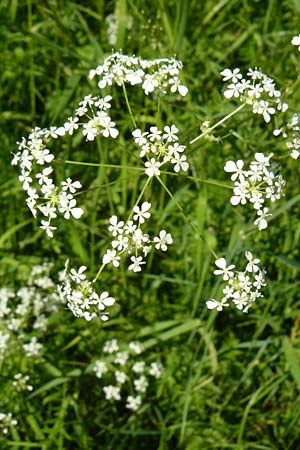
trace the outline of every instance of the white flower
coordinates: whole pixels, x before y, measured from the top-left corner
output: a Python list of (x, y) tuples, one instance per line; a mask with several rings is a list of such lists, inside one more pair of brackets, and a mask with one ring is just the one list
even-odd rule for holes
[(105, 291), (101, 293), (99, 300), (98, 308), (103, 311), (104, 307), (103, 305), (107, 306), (111, 306), (115, 303), (115, 299), (112, 297), (110, 297), (108, 292), (106, 291)]
[(231, 161), (227, 161), (224, 167), (224, 171), (227, 172), (233, 172), (233, 175), (231, 176), (231, 180), (235, 181), (238, 177), (242, 182), (244, 179), (244, 171), (242, 170), (244, 165), (244, 163), (241, 159), (236, 162), (229, 160)]
[(117, 370), (115, 372), (115, 377), (117, 382), (121, 384), (124, 384), (126, 380), (127, 377), (125, 373), (121, 371)]
[(77, 283), (81, 283), (82, 280), (86, 279), (86, 275), (82, 272), (86, 271), (87, 267), (86, 266), (82, 266), (76, 271), (75, 269), (71, 268), (70, 271), (70, 275), (71, 279)]
[(111, 261), (114, 267), (119, 267), (120, 256), (117, 256), (117, 254), (116, 250), (112, 250), (108, 249), (103, 257), (103, 261), (102, 259), (103, 264), (109, 264)]
[(151, 215), (149, 211), (149, 210), (151, 207), (151, 203), (147, 202), (143, 202), (141, 206), (141, 208), (137, 205), (136, 204), (133, 208), (133, 212), (136, 214), (133, 217), (134, 220), (139, 221), (141, 224), (145, 222), (145, 219), (148, 219)]
[(291, 44), (297, 46), (298, 46), (298, 50), (300, 51), (300, 35), (296, 36), (295, 35), (292, 39)]
[(239, 68), (235, 68), (232, 72), (229, 68), (225, 69), (221, 72), (220, 73), (223, 77), (223, 82), (231, 80), (233, 83), (237, 83), (238, 81), (242, 79), (242, 75)]
[(187, 171), (189, 167), (189, 165), (187, 161), (185, 160), (187, 159), (185, 155), (180, 155), (179, 153), (175, 152), (174, 152), (172, 160), (171, 158), (171, 163), (174, 164), (174, 170), (175, 172), (179, 172), (180, 170)]
[(215, 261), (215, 265), (220, 269), (215, 269), (213, 273), (216, 275), (223, 275), (223, 280), (226, 281), (233, 277), (234, 276), (234, 272), (231, 270), (235, 268), (235, 265), (231, 265), (227, 267), (226, 266), (227, 263), (226, 262), (225, 258), (219, 258), (219, 259)]
[(136, 373), (140, 373), (144, 372), (145, 368), (145, 362), (143, 361), (139, 361), (135, 363), (134, 363), (132, 367), (132, 371)]
[(108, 228), (108, 229), (114, 237), (123, 233), (123, 229), (124, 223), (123, 221), (118, 221), (118, 220), (117, 216), (113, 215), (114, 216), (111, 216), (109, 221), (111, 225)]
[(260, 263), (260, 259), (256, 258), (257, 259), (254, 259), (251, 252), (250, 251), (246, 251), (245, 254), (246, 257), (249, 262), (248, 263), (246, 267), (246, 271), (249, 272), (255, 272), (259, 271), (259, 267), (256, 265)]
[(121, 364), (119, 365), (124, 366), (127, 362), (129, 357), (129, 353), (126, 351), (122, 351), (117, 353), (115, 358), (113, 362), (116, 364)]
[(130, 258), (132, 262), (133, 263), (129, 265), (128, 269), (133, 271), (134, 272), (140, 272), (142, 270), (141, 265), (146, 263), (147, 262), (143, 261), (142, 256), (137, 257), (133, 256)]
[(144, 393), (146, 392), (148, 385), (149, 384), (147, 379), (143, 374), (141, 377), (135, 380), (134, 381), (134, 386), (136, 390), (136, 391)]
[(53, 231), (57, 229), (57, 227), (51, 226), (49, 221), (42, 220), (41, 222), (42, 226), (41, 224), (40, 228), (45, 230), (48, 236), (49, 237), (53, 237)]
[(160, 363), (154, 362), (152, 362), (149, 370), (149, 374), (152, 376), (153, 376), (158, 379), (161, 375), (162, 373), (163, 367)]
[(103, 390), (105, 394), (105, 398), (108, 400), (121, 400), (120, 389), (120, 387), (109, 385), (110, 386), (105, 386), (104, 385)]
[(161, 230), (159, 234), (159, 237), (154, 237), (154, 242), (156, 242), (155, 248), (157, 249), (161, 249), (163, 251), (167, 251), (167, 245), (169, 245), (173, 243), (173, 240), (171, 234), (166, 232), (165, 230)]
[(119, 347), (118, 344), (117, 339), (114, 339), (106, 341), (103, 347), (103, 352), (106, 353), (112, 353), (116, 351), (118, 351)]
[(145, 172), (148, 177), (158, 176), (160, 175), (160, 171), (159, 168), (161, 164), (161, 163), (155, 160), (155, 158), (151, 158), (150, 161), (145, 162), (145, 168), (146, 166)]
[(224, 307), (230, 306), (228, 305), (230, 304), (226, 302), (226, 298), (224, 298), (220, 301), (213, 299), (210, 300), (206, 302), (207, 308), (210, 309), (215, 309), (218, 311), (222, 311)]
[(141, 354), (142, 352), (142, 346), (139, 342), (135, 341), (133, 341), (129, 343), (129, 347), (133, 352), (137, 354)]
[(258, 210), (256, 215), (260, 216), (254, 221), (254, 225), (257, 225), (260, 231), (267, 228), (268, 224), (266, 219), (264, 219), (268, 216), (270, 216), (272, 215), (268, 213), (268, 208), (263, 208), (262, 210)]
[(136, 411), (140, 406), (142, 402), (141, 396), (139, 395), (135, 397), (134, 397), (130, 395), (127, 398), (126, 408), (131, 409), (134, 411)]
[(94, 364), (94, 365), (93, 369), (97, 378), (101, 378), (103, 374), (107, 373), (108, 371), (107, 364), (104, 362), (100, 360), (96, 360)]
[(76, 200), (73, 198), (69, 199), (68, 197), (61, 196), (59, 200), (59, 211), (64, 214), (64, 218), (68, 220), (69, 218), (70, 220), (71, 214), (74, 218), (78, 219), (81, 217), (84, 212), (82, 208), (76, 207)]
[(23, 348), (25, 352), (28, 357), (35, 356), (39, 356), (42, 348), (43, 348), (43, 345), (37, 341), (37, 339), (35, 336), (31, 338), (31, 339), (28, 344), (23, 344)]
[(167, 140), (167, 142), (173, 142), (178, 140), (178, 138), (177, 134), (179, 130), (178, 129), (175, 125), (171, 125), (171, 129), (169, 126), (165, 126), (164, 129), (163, 139)]

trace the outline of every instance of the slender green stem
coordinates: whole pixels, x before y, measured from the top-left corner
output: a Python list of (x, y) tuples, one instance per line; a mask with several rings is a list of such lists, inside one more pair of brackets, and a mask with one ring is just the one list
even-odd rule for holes
[[(232, 189), (235, 187), (224, 183), (222, 183), (217, 181), (204, 179), (197, 177), (191, 176), (187, 176), (186, 174), (185, 178), (188, 179), (195, 181), (199, 181), (205, 184), (221, 187), (228, 189)], [(160, 170), (161, 173), (173, 176), (182, 176), (182, 173), (178, 173)]]
[(194, 144), (196, 142), (203, 137), (211, 133), (212, 129), (213, 130), (229, 119), (231, 117), (237, 113), (242, 109), (245, 107), (245, 103), (243, 103), (233, 111), (224, 117), (219, 121), (211, 127), (210, 127), (207, 129), (202, 133), (191, 141), (190, 140), (190, 145)]
[(30, 103), (31, 113), (34, 118), (36, 110), (35, 93), (35, 76), (34, 59), (33, 55), (32, 34), (32, 2), (31, 0), (27, 0), (27, 6), (28, 26), (28, 30), (30, 34), (30, 38), (28, 42), (29, 65), (29, 83)]
[(208, 244), (204, 236), (200, 233), (198, 231), (194, 224), (191, 221), (186, 215), (183, 210), (183, 209), (176, 199), (161, 179), (160, 177), (156, 177), (162, 186), (166, 191), (168, 194), (172, 199), (183, 216), (187, 222), (195, 232), (201, 239), (206, 245), (209, 250), (215, 259), (215, 260), (219, 258), (218, 257), (211, 247)]
[(126, 87), (124, 82), (123, 81), (122, 86), (124, 95), (126, 103), (131, 119), (131, 120), (133, 124), (134, 128), (137, 128), (137, 126), (132, 112), (130, 104), (128, 99)]
[(105, 264), (102, 264), (96, 275), (92, 281), (92, 283), (95, 283), (99, 277), (105, 266)]
[(132, 166), (124, 166), (111, 164), (97, 163), (92, 163), (77, 161), (67, 160), (61, 161), (63, 160), (56, 160), (56, 162), (60, 162), (60, 161), (67, 164), (78, 165), (88, 166), (95, 167), (113, 168), (117, 168), (121, 169), (122, 167), (125, 168), (132, 170), (142, 171), (146, 170), (144, 168)]

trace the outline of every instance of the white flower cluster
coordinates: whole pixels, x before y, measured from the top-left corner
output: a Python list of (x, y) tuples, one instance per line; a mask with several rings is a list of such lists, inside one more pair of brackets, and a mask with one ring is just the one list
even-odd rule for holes
[(300, 155), (300, 135), (299, 116), (296, 112), (292, 117), (287, 123), (286, 125), (278, 129), (274, 130), (273, 135), (277, 136), (281, 135), (286, 141), (286, 146), (290, 152), (290, 156), (294, 159), (298, 159)]
[(10, 413), (4, 414), (6, 413), (0, 413), (0, 429), (4, 435), (8, 433), (8, 428), (11, 427), (16, 426), (18, 422), (17, 421), (17, 420), (12, 418), (12, 414)]
[(271, 116), (275, 114), (276, 110), (284, 112), (288, 107), (287, 103), (283, 103), (281, 99), (281, 93), (276, 87), (275, 81), (256, 68), (254, 69), (249, 68), (247, 75), (250, 78), (243, 78), (239, 68), (235, 68), (233, 71), (227, 68), (221, 72), (224, 82), (229, 82), (229, 84), (224, 92), (224, 96), (228, 99), (233, 98), (239, 99), (241, 103), (245, 103), (251, 106), (253, 113), (262, 115), (266, 123), (271, 121)]
[(133, 220), (128, 220), (125, 224), (124, 221), (119, 221), (118, 217), (114, 215), (110, 218), (110, 224), (108, 229), (114, 239), (112, 241), (112, 249), (108, 249), (103, 257), (103, 264), (107, 264), (112, 263), (114, 267), (118, 267), (120, 265), (121, 255), (130, 256), (130, 260), (131, 262), (128, 269), (134, 272), (140, 272), (142, 269), (142, 265), (147, 264), (142, 258), (147, 256), (151, 250), (153, 243), (157, 250), (167, 251), (167, 246), (173, 243), (172, 235), (165, 230), (161, 230), (158, 235), (151, 241), (149, 235), (141, 231), (141, 226), (151, 215), (150, 211), (151, 205), (149, 202), (143, 202), (140, 207), (136, 204), (133, 208)]
[(93, 365), (93, 369), (97, 378), (103, 378), (105, 382), (111, 384), (106, 384), (103, 388), (106, 400), (119, 401), (122, 399), (122, 394), (126, 399), (126, 408), (135, 411), (142, 405), (142, 397), (147, 391), (149, 384), (149, 376), (157, 379), (160, 378), (163, 368), (161, 364), (157, 362), (152, 362), (148, 367), (143, 359), (136, 360), (136, 355), (140, 355), (143, 352), (142, 345), (137, 341), (131, 342), (126, 350), (120, 350), (117, 339), (106, 341), (103, 347), (103, 352), (107, 355), (101, 360), (96, 360)]
[(266, 217), (271, 216), (268, 208), (263, 205), (267, 199), (273, 202), (283, 196), (283, 190), (285, 183), (281, 175), (275, 175), (270, 169), (270, 160), (271, 156), (266, 156), (262, 153), (255, 153), (255, 160), (250, 163), (249, 170), (244, 170), (244, 161), (240, 160), (236, 161), (227, 161), (224, 170), (232, 174), (231, 178), (234, 182), (233, 195), (230, 200), (232, 205), (245, 204), (248, 202), (252, 203), (254, 209), (258, 217), (253, 223), (261, 230), (266, 229), (268, 225)]
[(181, 96), (185, 96), (189, 90), (180, 82), (179, 73), (183, 66), (182, 63), (174, 58), (164, 58), (149, 60), (145, 60), (140, 57), (124, 55), (118, 52), (115, 52), (104, 60), (103, 65), (98, 65), (96, 69), (91, 70), (89, 76), (91, 80), (96, 76), (101, 77), (98, 83), (99, 88), (103, 89), (115, 83), (120, 86), (128, 83), (133, 86), (137, 85), (141, 85), (143, 90), (146, 95), (153, 92), (164, 94), (168, 92), (174, 93), (178, 92)]
[(115, 299), (109, 296), (108, 292), (104, 291), (99, 295), (95, 290), (92, 283), (86, 279), (85, 272), (87, 268), (86, 266), (81, 266), (77, 271), (73, 268), (69, 269), (69, 260), (67, 260), (65, 264), (65, 269), (63, 273), (61, 273), (61, 284), (57, 286), (57, 289), (62, 302), (67, 304), (67, 307), (71, 310), (75, 317), (82, 317), (86, 320), (89, 321), (96, 317), (100, 317), (102, 321), (107, 321), (109, 317), (109, 313), (105, 309), (106, 306), (111, 306), (115, 303)]
[[(73, 195), (77, 189), (81, 188), (81, 183), (78, 181), (73, 182), (71, 178), (62, 181), (60, 186), (56, 186), (52, 177), (53, 171), (53, 167), (49, 164), (53, 161), (54, 156), (46, 146), (50, 137), (57, 138), (58, 136), (56, 127), (52, 127), (50, 130), (37, 128), (32, 130), (27, 139), (23, 138), (18, 145), (19, 151), (13, 156), (12, 165), (19, 165), (20, 169), (20, 174), (19, 179), (27, 193), (26, 203), (35, 218), (39, 211), (44, 218), (41, 222), (40, 228), (45, 230), (49, 237), (53, 237), (53, 231), (58, 227), (52, 226), (52, 222), (60, 212), (66, 220), (72, 216), (77, 219), (81, 217), (83, 213), (82, 209), (76, 206), (76, 201)], [(43, 169), (40, 168), (46, 165)]]
[(5, 287), (0, 288), (0, 319), (5, 331), (0, 331), (0, 356), (4, 357), (6, 352), (13, 348), (19, 349), (20, 344), (27, 357), (36, 357), (40, 356), (43, 346), (38, 340), (36, 336), (28, 338), (28, 333), (33, 330), (37, 333), (43, 333), (47, 330), (48, 324), (48, 318), (51, 313), (57, 311), (60, 303), (59, 297), (54, 291), (55, 284), (49, 275), (52, 265), (47, 262), (41, 265), (33, 266), (27, 279), (27, 285), (22, 287), (17, 290)]
[(294, 36), (292, 39), (291, 44), (298, 47), (298, 51), (300, 51), (300, 33), (298, 36)]
[(14, 381), (11, 383), (18, 392), (25, 391), (31, 391), (33, 390), (33, 386), (27, 383), (29, 382), (30, 376), (28, 375), (24, 375), (21, 373), (17, 373), (14, 377)]
[(223, 291), (224, 297), (220, 300), (212, 299), (206, 302), (207, 308), (210, 309), (215, 309), (220, 312), (224, 308), (229, 306), (230, 299), (238, 309), (246, 313), (253, 304), (257, 298), (263, 297), (260, 289), (265, 286), (265, 271), (260, 269), (258, 265), (261, 261), (257, 258), (253, 258), (251, 251), (246, 251), (245, 254), (247, 261), (247, 266), (243, 272), (238, 271), (234, 271), (235, 265), (230, 265), (228, 266), (225, 258), (220, 258), (214, 262), (217, 267), (213, 274), (222, 276), (224, 281), (228, 281)]
[[(111, 46), (115, 46), (117, 42), (117, 38), (120, 20), (117, 14), (110, 14), (106, 16), (105, 21), (107, 25), (107, 33), (108, 41)], [(128, 30), (132, 29), (133, 25), (133, 17), (131, 16), (125, 16), (127, 17), (122, 17), (123, 22), (125, 18), (125, 25)]]
[(186, 156), (183, 153), (186, 147), (186, 146), (178, 144), (178, 135), (177, 137), (178, 130), (175, 125), (171, 125), (171, 127), (165, 126), (163, 131), (157, 130), (159, 129), (155, 126), (150, 127), (150, 132), (143, 132), (139, 129), (134, 130), (132, 134), (136, 143), (141, 149), (139, 156), (148, 158), (145, 164), (145, 172), (148, 177), (159, 176), (160, 174), (160, 168), (165, 164), (169, 162), (173, 163), (173, 170), (177, 173), (181, 171), (187, 171), (189, 167)]

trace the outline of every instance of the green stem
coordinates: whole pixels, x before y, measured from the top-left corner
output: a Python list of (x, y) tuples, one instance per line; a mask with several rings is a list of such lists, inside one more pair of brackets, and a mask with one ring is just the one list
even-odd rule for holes
[(218, 257), (211, 247), (208, 244), (204, 236), (200, 233), (198, 231), (194, 224), (191, 221), (186, 215), (183, 210), (183, 209), (176, 199), (163, 182), (159, 176), (156, 177), (164, 189), (165, 189), (168, 194), (172, 199), (183, 216), (187, 222), (195, 232), (201, 239), (206, 245), (209, 250), (215, 259), (217, 261)]
[(102, 264), (96, 275), (92, 281), (92, 283), (95, 283), (99, 277), (105, 266), (105, 264)]
[[(228, 189), (233, 189), (234, 187), (230, 185), (216, 181), (212, 180), (208, 180), (197, 177), (191, 176), (185, 176), (185, 178), (195, 181), (199, 181), (205, 184), (221, 187)], [(169, 172), (167, 171), (160, 170), (161, 173), (174, 176), (182, 176), (182, 173)]]
[(30, 38), (28, 42), (29, 65), (29, 85), (30, 103), (31, 113), (34, 118), (36, 110), (35, 93), (35, 76), (34, 59), (33, 55), (32, 34), (32, 4), (31, 0), (27, 0), (27, 6), (28, 26), (28, 30), (30, 34)]
[(60, 160), (56, 160), (56, 162), (60, 162), (61, 161), (67, 164), (78, 165), (88, 166), (95, 167), (114, 168), (119, 168), (119, 169), (123, 167), (131, 170), (144, 171), (145, 169), (140, 167), (130, 166), (125, 166), (110, 164), (96, 163), (92, 163), (76, 161), (66, 160), (64, 161)]
[(132, 112), (130, 104), (128, 98), (125, 84), (123, 81), (122, 86), (124, 95), (126, 103), (131, 119), (131, 120), (133, 124), (134, 128), (137, 128), (137, 126)]
[(243, 103), (233, 111), (224, 117), (219, 121), (211, 127), (207, 129), (202, 133), (191, 141), (190, 140), (190, 145), (194, 144), (196, 142), (203, 137), (211, 133), (212, 129), (213, 130), (226, 121), (238, 112), (245, 107), (245, 103)]

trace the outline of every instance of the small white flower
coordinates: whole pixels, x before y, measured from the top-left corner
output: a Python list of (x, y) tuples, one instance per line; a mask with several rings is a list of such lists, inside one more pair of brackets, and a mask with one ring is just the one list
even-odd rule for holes
[(145, 362), (143, 361), (139, 361), (135, 363), (134, 363), (132, 367), (132, 371), (136, 373), (140, 373), (144, 372), (145, 368)]
[(111, 261), (114, 267), (119, 267), (120, 263), (119, 264), (120, 258), (120, 256), (117, 256), (117, 254), (116, 250), (112, 250), (108, 249), (103, 257), (103, 261), (102, 259), (103, 264), (109, 264)]
[(296, 36), (295, 35), (292, 39), (291, 44), (295, 46), (298, 46), (298, 50), (300, 51), (300, 35)]
[(159, 168), (161, 164), (160, 162), (155, 160), (155, 158), (151, 158), (150, 161), (146, 161), (145, 164), (145, 168), (146, 166), (145, 172), (148, 177), (158, 176), (160, 175), (160, 171)]
[(57, 229), (57, 227), (51, 226), (49, 221), (42, 220), (41, 222), (42, 226), (41, 224), (40, 228), (45, 230), (48, 236), (52, 238), (53, 236), (53, 231)]
[(105, 386), (104, 385), (103, 390), (105, 394), (105, 398), (108, 400), (121, 400), (120, 389), (120, 387), (109, 385), (110, 386)]
[(259, 271), (259, 268), (257, 264), (261, 263), (260, 262), (260, 259), (256, 258), (254, 259), (252, 254), (250, 251), (247, 251), (246, 250), (245, 255), (248, 261), (248, 263), (246, 267), (246, 271), (249, 272), (255, 272)]
[(215, 309), (218, 311), (222, 311), (224, 307), (230, 306), (228, 305), (230, 304), (226, 302), (226, 298), (225, 298), (220, 301), (213, 299), (210, 300), (206, 302), (207, 308), (210, 309)]
[(216, 275), (223, 275), (223, 280), (226, 281), (227, 281), (234, 276), (234, 272), (231, 270), (235, 268), (235, 265), (231, 265), (227, 267), (226, 266), (227, 263), (226, 262), (225, 258), (219, 258), (219, 259), (215, 261), (215, 265), (220, 269), (215, 269), (213, 273)]
[(107, 373), (108, 371), (107, 364), (104, 362), (100, 360), (96, 360), (94, 364), (94, 365), (93, 369), (97, 378), (101, 378), (103, 374)]
[(146, 219), (150, 218), (151, 214), (150, 214), (149, 210), (151, 207), (151, 203), (147, 202), (143, 202), (141, 206), (141, 208), (137, 205), (136, 204), (133, 208), (133, 212), (136, 214), (132, 217), (135, 221), (139, 221), (141, 224), (145, 222), (145, 218)]
[(118, 351), (119, 347), (118, 344), (117, 339), (114, 339), (106, 341), (103, 347), (103, 352), (106, 353), (115, 353), (113, 352)]
[(159, 377), (160, 379), (163, 370), (163, 366), (159, 363), (155, 362), (152, 362), (149, 371), (149, 373), (152, 377), (153, 376), (158, 379)]
[(128, 270), (132, 270), (134, 272), (140, 272), (142, 270), (141, 265), (146, 263), (147, 262), (143, 261), (142, 256), (137, 257), (133, 256), (130, 258), (132, 262), (133, 263), (129, 265)]
[(142, 400), (140, 395), (134, 397), (130, 395), (127, 398), (126, 408), (131, 409), (134, 411), (135, 411), (139, 408), (142, 403)]
[(155, 247), (156, 249), (160, 249), (163, 251), (167, 251), (167, 245), (169, 245), (173, 243), (173, 240), (171, 234), (166, 232), (165, 230), (161, 230), (159, 234), (159, 237), (154, 237), (154, 240), (152, 241), (156, 242)]
[(136, 391), (144, 393), (146, 392), (148, 385), (149, 384), (147, 378), (143, 375), (138, 378), (139, 379), (134, 380), (134, 386), (136, 390)]
[(124, 384), (126, 380), (127, 377), (125, 373), (121, 371), (117, 370), (115, 372), (115, 377), (117, 382), (121, 384)]

